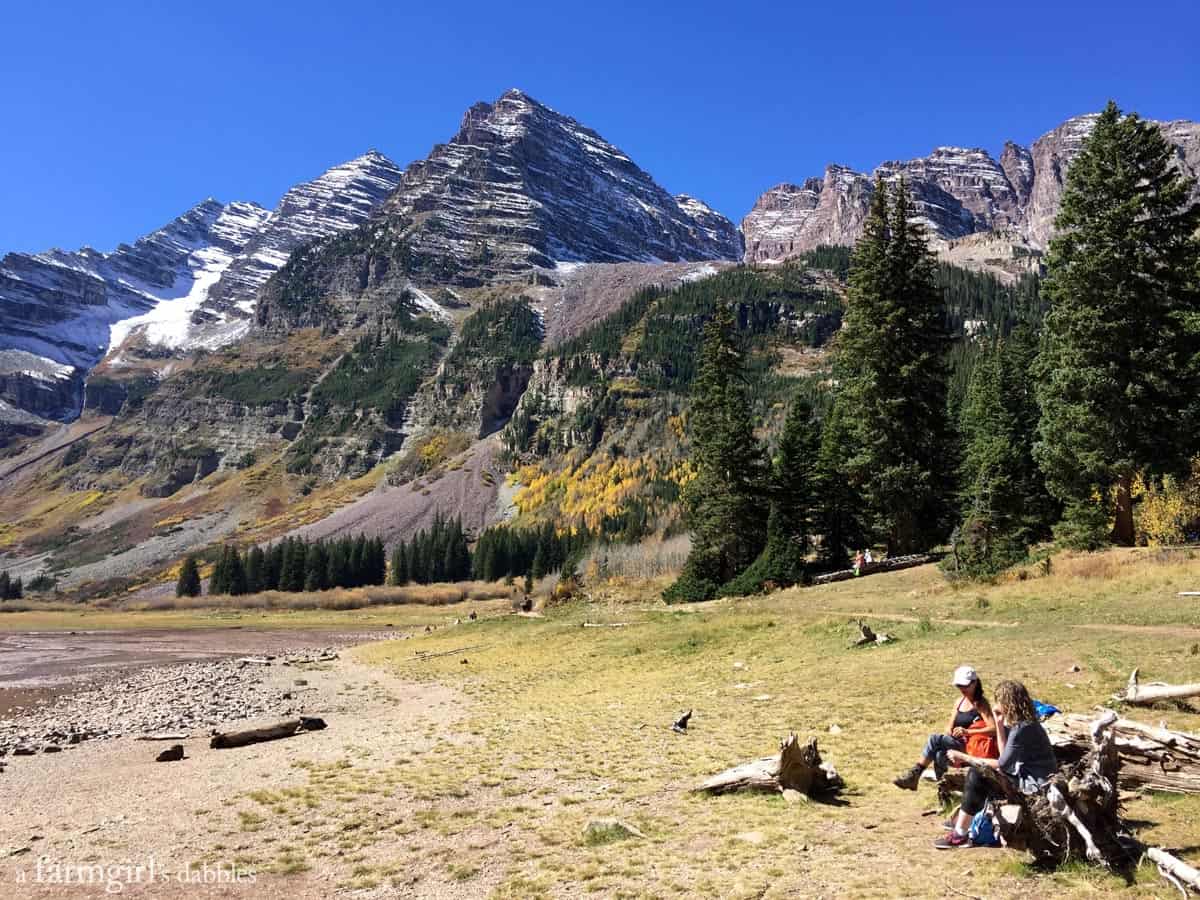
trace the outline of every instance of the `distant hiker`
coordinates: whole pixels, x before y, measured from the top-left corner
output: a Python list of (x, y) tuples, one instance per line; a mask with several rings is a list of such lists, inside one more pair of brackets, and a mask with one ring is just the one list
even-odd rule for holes
[(1000, 757), (983, 759), (958, 750), (950, 750), (946, 755), (953, 764), (973, 766), (968, 773), (960, 809), (952, 821), (949, 832), (935, 843), (936, 849), (952, 849), (970, 844), (968, 831), (972, 818), (985, 808), (993, 789), (974, 767), (980, 764), (995, 769), (1021, 793), (1032, 794), (1044, 788), (1058, 767), (1051, 742), (1038, 717), (1028, 691), (1021, 682), (1005, 681), (997, 685), (995, 693), (995, 713)]
[(866, 565), (871, 565), (874, 561), (871, 549), (867, 548), (864, 554), (864, 561)]
[(899, 788), (915, 791), (924, 770), (932, 764), (937, 778), (941, 777), (949, 766), (950, 751), (966, 751), (970, 756), (980, 758), (993, 758), (998, 755), (995, 718), (977, 673), (970, 665), (962, 665), (955, 670), (951, 682), (960, 692), (947, 724), (946, 733), (929, 735), (920, 760), (892, 782)]
[(865, 557), (862, 550), (858, 550), (854, 558), (853, 569), (855, 577), (856, 576), (860, 575), (865, 561)]

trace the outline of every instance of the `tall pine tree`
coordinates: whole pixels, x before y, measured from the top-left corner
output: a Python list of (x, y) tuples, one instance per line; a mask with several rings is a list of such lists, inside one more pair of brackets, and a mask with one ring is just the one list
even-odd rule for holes
[(720, 588), (742, 571), (757, 557), (766, 542), (767, 470), (765, 454), (754, 433), (746, 391), (745, 363), (732, 308), (722, 303), (705, 327), (689, 422), (692, 429), (692, 463), (697, 474), (683, 492), (687, 523), (692, 532), (692, 547), (680, 578), (663, 593), (667, 602), (707, 600), (717, 595)]
[(961, 469), (962, 498), (962, 521), (955, 539), (953, 564), (961, 574), (975, 577), (991, 575), (1023, 559), (1030, 543), (1047, 535), (1059, 509), (1046, 490), (1043, 476), (1032, 455), (1039, 414), (1030, 372), (1037, 348), (1031, 328), (1021, 325), (982, 353), (972, 370), (960, 416), (960, 430), (965, 444)]
[[(893, 194), (879, 178), (863, 234), (853, 252), (846, 315), (835, 346), (834, 377), (837, 385), (832, 418), (838, 427), (829, 435), (834, 443), (822, 449), (827, 462), (825, 480), (844, 479), (847, 499), (862, 498), (855, 517), (873, 537), (883, 540), (892, 555), (926, 550), (944, 534), (954, 472), (945, 459), (951, 447), (946, 410), (946, 352), (950, 341), (945, 329), (943, 302), (935, 281), (935, 260), (926, 243), (923, 227), (912, 219), (911, 203), (903, 178)], [(846, 524), (852, 521), (846, 510), (839, 511)]]
[(194, 597), (201, 595), (201, 580), (198, 565), (194, 556), (190, 555), (184, 560), (177, 583), (176, 592), (176, 597)]
[(1110, 537), (1120, 545), (1134, 543), (1131, 485), (1139, 470), (1153, 475), (1181, 469), (1196, 448), (1197, 339), (1200, 206), (1188, 202), (1192, 181), (1182, 176), (1175, 163), (1175, 151), (1154, 124), (1121, 112), (1110, 100), (1070, 167), (1048, 259), (1044, 293), (1049, 302), (1036, 369), (1041, 417), (1036, 455), (1051, 492), (1066, 505), (1059, 537), (1075, 547), (1097, 547)]
[(721, 591), (725, 594), (742, 595), (759, 592), (768, 581), (782, 588), (805, 580), (808, 567), (806, 559), (817, 518), (816, 473), (821, 434), (813, 418), (812, 406), (799, 395), (793, 401), (784, 425), (771, 475), (771, 496), (766, 545), (756, 560)]

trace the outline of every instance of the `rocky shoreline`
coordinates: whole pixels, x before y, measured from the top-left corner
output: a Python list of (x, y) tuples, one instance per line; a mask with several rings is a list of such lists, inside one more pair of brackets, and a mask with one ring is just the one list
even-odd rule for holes
[[(339, 650), (350, 642), (292, 649), (281, 655), (250, 656), (136, 668), (72, 686), (50, 701), (12, 710), (8, 718), (0, 719), (0, 773), (13, 757), (68, 751), (87, 741), (169, 734), (181, 737), (209, 734), (219, 726), (268, 715), (284, 718), (304, 713), (309, 687), (304, 674), (337, 659)], [(404, 639), (408, 635), (390, 632), (355, 634), (352, 642)]]

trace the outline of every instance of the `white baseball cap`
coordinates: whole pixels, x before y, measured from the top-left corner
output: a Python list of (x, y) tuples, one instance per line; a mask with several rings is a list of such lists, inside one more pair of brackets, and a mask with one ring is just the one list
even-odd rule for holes
[(959, 687), (966, 687), (977, 681), (978, 677), (974, 668), (968, 665), (962, 665), (955, 670), (952, 680), (952, 685)]

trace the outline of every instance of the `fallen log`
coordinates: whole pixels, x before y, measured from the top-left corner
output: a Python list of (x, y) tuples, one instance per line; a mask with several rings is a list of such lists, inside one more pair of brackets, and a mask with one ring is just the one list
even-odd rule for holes
[(214, 733), (210, 742), (210, 749), (229, 749), (290, 737), (301, 733), (326, 729), (327, 726), (323, 719), (312, 717), (300, 717), (269, 726), (235, 732)]
[(1162, 682), (1139, 684), (1139, 670), (1135, 668), (1131, 674), (1124, 693), (1116, 695), (1115, 699), (1131, 705), (1148, 706), (1160, 701), (1185, 699), (1200, 696), (1200, 683), (1173, 685)]
[(242, 657), (235, 660), (240, 666), (251, 665), (260, 665), (267, 666), (271, 665), (271, 657)]
[[(917, 554), (895, 557), (866, 564), (860, 567), (859, 574), (863, 576), (899, 570), (925, 564), (934, 561), (938, 557), (928, 554)], [(826, 584), (856, 578), (855, 570), (851, 568), (818, 575), (812, 580), (814, 585)]]
[[(1148, 725), (1124, 718), (1115, 718), (1111, 726), (1113, 743), (1120, 758), (1119, 787), (1126, 790), (1154, 790), (1178, 793), (1200, 794), (1200, 736)], [(1081, 759), (1092, 742), (1090, 736), (1091, 720), (1087, 716), (1072, 714), (1052, 719), (1045, 725), (1060, 760)]]
[(1146, 848), (1145, 856), (1155, 863), (1160, 874), (1187, 897), (1187, 887), (1200, 893), (1200, 871), (1185, 863), (1161, 848)]
[(821, 760), (815, 736), (801, 746), (795, 734), (791, 733), (781, 743), (779, 753), (775, 756), (755, 760), (714, 775), (691, 790), (695, 792), (719, 794), (737, 791), (760, 791), (780, 793), (786, 790), (795, 790), (810, 796), (831, 793), (843, 787), (844, 782), (830, 763)]
[(142, 741), (180, 741), (188, 739), (188, 735), (184, 733), (154, 733), (136, 736), (133, 740)]
[(581, 627), (588, 628), (611, 628), (628, 627), (631, 623), (626, 622), (606, 623), (583, 622)]

